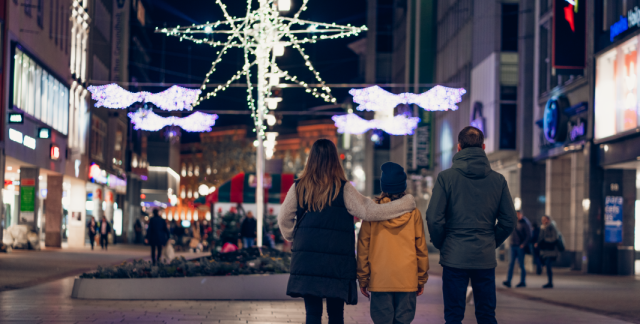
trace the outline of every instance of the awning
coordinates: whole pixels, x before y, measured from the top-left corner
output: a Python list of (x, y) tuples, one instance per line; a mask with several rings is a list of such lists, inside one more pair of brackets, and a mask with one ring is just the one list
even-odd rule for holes
[[(235, 176), (229, 181), (220, 186), (215, 192), (206, 196), (205, 203), (225, 202), (236, 203), (256, 203), (255, 195), (256, 193), (256, 179), (255, 174), (248, 174), (240, 173)], [(294, 174), (265, 174), (264, 182), (265, 192), (265, 202), (276, 204), (282, 204), (289, 190), (294, 182)]]

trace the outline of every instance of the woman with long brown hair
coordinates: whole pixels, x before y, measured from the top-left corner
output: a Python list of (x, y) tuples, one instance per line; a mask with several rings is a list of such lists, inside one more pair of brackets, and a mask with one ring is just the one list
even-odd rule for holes
[(343, 323), (343, 310), (345, 302), (350, 305), (357, 304), (358, 287), (356, 281), (355, 237), (353, 221), (354, 216), (366, 221), (381, 221), (398, 217), (415, 209), (415, 201), (411, 194), (390, 203), (378, 205), (359, 193), (347, 180), (339, 160), (336, 146), (330, 140), (320, 139), (314, 143), (304, 170), (301, 176), (288, 192), (278, 217), (279, 226), (285, 239), (293, 242), (290, 275), (286, 294), (293, 297), (303, 297), (305, 301), (307, 324), (321, 324), (323, 298), (327, 299), (327, 310), (330, 324)]

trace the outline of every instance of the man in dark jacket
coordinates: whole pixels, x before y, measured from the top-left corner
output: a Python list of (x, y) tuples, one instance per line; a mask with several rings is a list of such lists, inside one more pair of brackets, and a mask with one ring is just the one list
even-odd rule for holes
[(249, 248), (254, 246), (257, 235), (257, 222), (253, 215), (251, 211), (246, 213), (246, 216), (242, 223), (241, 228), (241, 232), (240, 232), (242, 239), (243, 248)]
[(521, 273), (521, 278), (520, 283), (515, 287), (526, 287), (526, 271), (524, 265), (524, 261), (525, 251), (530, 247), (532, 235), (531, 232), (531, 225), (528, 219), (524, 217), (521, 211), (517, 211), (518, 222), (510, 238), (510, 261), (508, 271), (507, 280), (503, 282), (503, 285), (510, 288), (513, 275), (514, 266), (517, 258)]
[(151, 254), (152, 264), (156, 265), (158, 260), (160, 260), (162, 253), (162, 249), (166, 244), (169, 238), (169, 229), (165, 220), (159, 215), (159, 210), (154, 208), (153, 212), (153, 216), (149, 219), (149, 223), (146, 236), (145, 243), (148, 243), (151, 247)]
[(445, 320), (447, 324), (460, 323), (464, 316), (468, 283), (471, 279), (475, 303), (475, 312), (478, 323), (497, 323), (495, 316), (496, 299), (495, 276), (496, 259), (494, 250), (503, 243), (514, 229), (516, 221), (516, 213), (505, 178), (498, 173), (491, 170), (489, 161), (484, 151), (484, 134), (478, 129), (470, 126), (463, 129), (458, 136), (458, 152), (453, 159), (453, 167), (440, 173), (434, 186), (432, 197), (426, 215), (429, 231), (433, 245), (440, 250), (440, 263), (443, 267), (443, 290), (445, 310)]

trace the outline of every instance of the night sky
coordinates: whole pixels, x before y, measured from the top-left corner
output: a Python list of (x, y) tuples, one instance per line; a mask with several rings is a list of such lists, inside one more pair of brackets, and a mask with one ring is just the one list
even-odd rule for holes
[[(148, 72), (154, 82), (161, 81), (162, 44), (165, 37), (165, 83), (201, 83), (215, 58), (216, 50), (208, 45), (197, 44), (187, 41), (180, 42), (178, 37), (168, 37), (161, 34), (152, 33), (156, 26), (160, 28), (166, 23), (167, 27), (205, 23), (224, 19), (222, 12), (213, 0), (154, 0), (148, 2), (147, 10), (151, 19), (146, 25), (151, 33), (153, 48), (149, 53), (152, 59)], [(346, 45), (367, 35), (361, 34), (356, 37), (320, 41), (316, 44), (302, 45), (312, 62), (326, 83), (345, 83), (358, 82), (358, 57)], [(366, 24), (366, 0), (310, 0), (307, 9), (299, 18), (313, 21), (361, 26)], [(197, 110), (249, 110), (246, 99), (246, 88), (230, 88), (198, 105)], [(283, 100), (276, 111), (305, 111), (310, 108), (326, 104), (323, 100), (317, 99), (299, 89), (283, 89)], [(308, 83), (316, 83), (315, 79), (296, 50), (288, 47), (284, 55), (276, 61), (282, 69)], [(211, 83), (220, 83), (225, 82), (240, 69), (244, 61), (241, 49), (232, 49), (224, 56), (217, 69), (210, 78)], [(330, 116), (285, 116), (281, 125), (277, 125), (271, 130), (284, 134), (294, 132), (299, 121), (314, 118), (330, 118)], [(215, 126), (225, 126), (241, 124), (254, 125), (250, 115), (221, 115)], [(244, 16), (246, 12), (246, 2), (239, 0), (223, 0), (232, 16)], [(348, 89), (334, 88), (332, 91), (339, 104), (348, 98)], [(302, 0), (292, 0), (292, 10), (285, 16), (292, 16), (302, 4)], [(183, 132), (183, 142), (198, 141), (198, 135)], [(191, 47), (191, 58), (189, 61), (189, 47)], [(258, 2), (254, 0), (254, 8)]]

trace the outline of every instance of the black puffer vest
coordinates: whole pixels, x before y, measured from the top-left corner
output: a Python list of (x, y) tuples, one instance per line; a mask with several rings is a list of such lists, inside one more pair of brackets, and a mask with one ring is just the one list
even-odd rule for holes
[(354, 218), (348, 212), (345, 206), (343, 197), (345, 181), (343, 182), (339, 194), (336, 199), (331, 202), (331, 206), (326, 206), (323, 210), (314, 212), (298, 205), (296, 228), (294, 234), (290, 274), (287, 290), (287, 295), (294, 297), (312, 296), (326, 298), (340, 298), (350, 305), (357, 305), (357, 298)]

